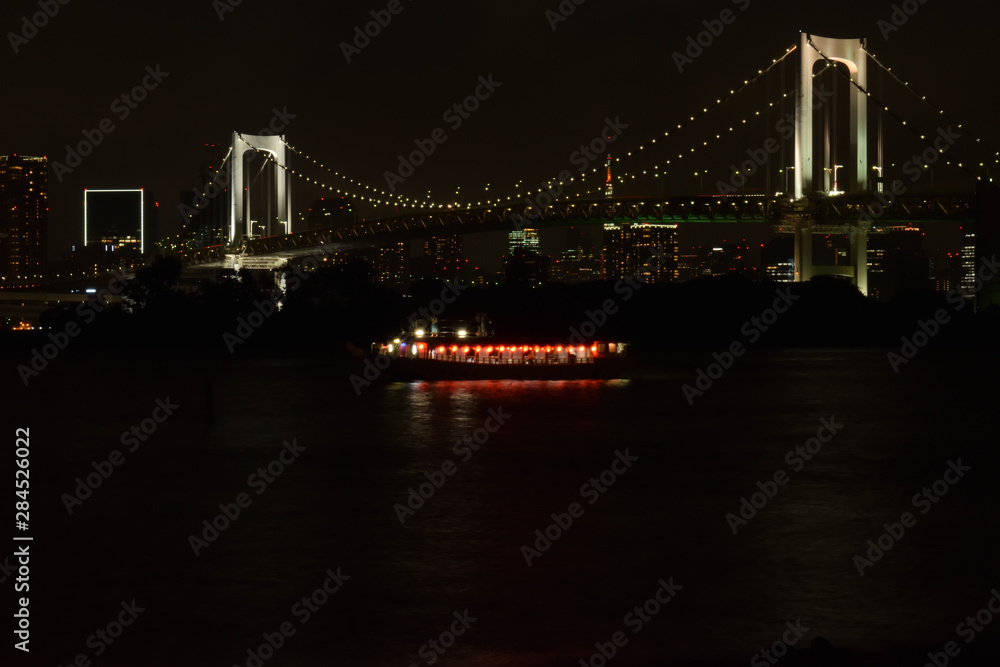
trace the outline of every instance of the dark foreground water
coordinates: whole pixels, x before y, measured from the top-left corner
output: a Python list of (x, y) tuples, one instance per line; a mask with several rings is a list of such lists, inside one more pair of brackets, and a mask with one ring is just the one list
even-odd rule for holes
[[(576, 383), (508, 382), (375, 385), (355, 396), (342, 365), (323, 360), (203, 362), (177, 357), (66, 354), (27, 387), (5, 382), (3, 433), (13, 460), (15, 427), (31, 428), (31, 656), (3, 647), (19, 664), (70, 665), (80, 653), (94, 665), (554, 665), (604, 664), (594, 652), (620, 636), (611, 665), (771, 664), (756, 653), (784, 639), (797, 640), (795, 664), (921, 665), (952, 640), (960, 654), (948, 664), (998, 664), (999, 616), (973, 630), (958, 624), (983, 609), (1000, 583), (996, 360), (969, 353), (927, 351), (895, 375), (881, 350), (756, 350), (689, 406), (676, 378)], [(69, 515), (66, 495), (117, 448), (125, 460)], [(855, 559), (907, 510), (915, 519), (890, 549), (860, 575)], [(781, 470), (788, 481), (734, 534), (727, 516)], [(168, 398), (180, 407), (130, 452), (120, 441), (123, 432), (154, 414), (155, 400)], [(395, 506), (442, 466), (454, 473), (402, 524)], [(824, 419), (842, 426), (808, 462), (785, 455), (816, 435)], [(217, 535), (202, 535), (205, 526), (242, 492), (251, 502)], [(510, 416), (475, 452), (454, 445), (486, 425), (491, 412)], [(293, 441), (305, 448), (268, 481), (254, 475)], [(969, 470), (938, 485), (940, 499), (912, 502), (958, 461)], [(8, 642), (13, 639), (14, 580), (2, 582)], [(824, 663), (807, 646), (819, 636), (845, 652)], [(551, 543), (536, 540), (573, 502), (580, 505), (568, 529), (549, 528)], [(13, 520), (13, 468), (7, 460), (3, 484)], [(343, 576), (335, 594), (319, 593), (330, 570)], [(662, 581), (675, 584), (669, 603), (652, 602)], [(7, 354), (3, 360), (11, 375), (23, 355)], [(190, 536), (213, 537), (194, 554)], [(636, 459), (606, 474), (621, 453)], [(527, 565), (523, 544), (539, 550)], [(135, 599), (137, 619), (121, 610)], [(271, 654), (264, 635), (282, 646)], [(263, 644), (265, 661), (250, 657)]]

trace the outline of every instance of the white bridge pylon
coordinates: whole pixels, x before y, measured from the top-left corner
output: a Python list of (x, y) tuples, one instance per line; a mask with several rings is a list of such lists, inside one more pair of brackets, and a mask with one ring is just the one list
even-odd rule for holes
[[(244, 173), (244, 156), (247, 151), (259, 151), (269, 153), (280, 165), (286, 165), (286, 148), (284, 135), (248, 135), (233, 131), (230, 177), (230, 228), (229, 239), (230, 243), (238, 242), (243, 234), (249, 237), (254, 236), (248, 211), (251, 192)], [(283, 168), (275, 177), (275, 199), (279, 226), (283, 225), (282, 233), (291, 233), (292, 220), (290, 190), (290, 176)]]
[[(814, 192), (815, 169), (822, 167), (824, 171), (824, 192), (830, 192), (831, 173), (836, 171), (835, 166), (827, 163), (831, 158), (829, 145), (832, 138), (827, 138), (822, 164), (818, 165), (814, 159), (814, 121), (813, 74), (817, 62), (824, 59), (845, 64), (855, 85), (850, 88), (850, 153), (855, 162), (854, 175), (847, 166), (847, 190), (858, 192), (868, 191), (868, 148), (867, 97), (861, 90), (867, 88), (867, 55), (863, 38), (848, 39), (828, 38), (802, 33), (800, 39), (800, 76), (796, 107), (797, 130), (795, 140), (795, 198), (800, 199)], [(806, 282), (818, 275), (839, 275), (849, 278), (862, 294), (868, 295), (867, 258), (867, 229), (856, 225), (849, 228), (851, 267), (829, 267), (815, 266), (813, 262), (813, 235), (821, 231), (813, 228), (813, 221), (806, 219), (796, 223), (794, 249), (795, 282)]]
[[(821, 37), (802, 32), (800, 38), (800, 81), (796, 104), (797, 131), (795, 145), (795, 199), (812, 194), (815, 189), (813, 185), (814, 173), (817, 166), (813, 158), (814, 146), (813, 140), (814, 128), (813, 72), (818, 61), (822, 60), (824, 55), (831, 61), (845, 64), (852, 78), (860, 87), (852, 86), (850, 92), (850, 145), (856, 168), (853, 177), (848, 176), (848, 190), (863, 192), (868, 188), (868, 146), (867, 97), (861, 89), (867, 89), (867, 54), (864, 49), (865, 45), (863, 38), (847, 39)], [(830, 173), (825, 171), (825, 192), (830, 190)], [(824, 171), (834, 165), (821, 164)]]

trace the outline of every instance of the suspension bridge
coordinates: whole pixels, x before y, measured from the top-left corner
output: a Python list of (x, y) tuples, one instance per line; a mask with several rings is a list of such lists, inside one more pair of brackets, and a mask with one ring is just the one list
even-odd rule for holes
[[(285, 137), (233, 134), (232, 143), (216, 174), (227, 173), (228, 211), (227, 243), (182, 251), (179, 258), (188, 266), (243, 268), (277, 268), (293, 258), (431, 235), (589, 224), (680, 224), (734, 222), (770, 224), (776, 233), (795, 235), (796, 281), (812, 278), (812, 235), (845, 234), (850, 238), (855, 284), (865, 292), (867, 235), (901, 225), (916, 226), (941, 221), (976, 222), (977, 210), (976, 185), (989, 180), (989, 169), (1000, 164), (1000, 154), (879, 61), (862, 39), (825, 38), (801, 32), (799, 40), (755, 74), (676, 124), (606, 161), (608, 166), (563, 173), (538, 188), (477, 202), (440, 202), (412, 198), (357, 181), (292, 146)], [(393, 206), (394, 216), (316, 229), (292, 230), (290, 192), (296, 180), (311, 188), (373, 204)], [(275, 168), (274, 189), (265, 195), (276, 204), (274, 227), (284, 232), (260, 238), (253, 233), (249, 212), (250, 185), (243, 157), (252, 153), (263, 155)], [(691, 169), (685, 167), (714, 145), (740, 158), (720, 172), (710, 193), (704, 193), (704, 169), (696, 195), (652, 196), (633, 193), (660, 190)], [(933, 189), (935, 167), (960, 175), (969, 186), (953, 192)], [(891, 133), (907, 146), (895, 161), (886, 157), (885, 136)], [(891, 95), (911, 100), (908, 106), (887, 103)], [(287, 159), (291, 153), (305, 166), (293, 169)], [(841, 101), (846, 94), (846, 124)], [(795, 75), (789, 85), (786, 67)], [(931, 188), (923, 176), (930, 172)]]

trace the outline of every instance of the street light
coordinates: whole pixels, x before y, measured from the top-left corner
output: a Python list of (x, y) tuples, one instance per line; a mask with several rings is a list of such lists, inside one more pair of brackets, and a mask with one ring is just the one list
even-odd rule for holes
[(837, 170), (843, 167), (843, 165), (834, 165), (832, 169), (830, 167), (824, 170), (832, 173), (834, 178), (834, 185), (831, 194), (841, 194), (838, 188), (837, 175)]
[(788, 172), (792, 170), (795, 170), (795, 166), (789, 166), (784, 169), (786, 186), (785, 190), (787, 194), (789, 189), (788, 178)]
[(873, 166), (872, 169), (877, 170), (878, 174), (877, 191), (879, 193), (883, 192), (883, 167)]

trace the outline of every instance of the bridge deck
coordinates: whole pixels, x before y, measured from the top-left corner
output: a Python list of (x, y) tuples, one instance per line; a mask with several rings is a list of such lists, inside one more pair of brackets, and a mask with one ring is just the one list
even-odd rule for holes
[(863, 222), (874, 228), (934, 221), (967, 221), (976, 219), (976, 196), (972, 192), (942, 195), (912, 195), (895, 198), (884, 206), (873, 194), (845, 195), (808, 202), (794, 202), (777, 197), (704, 195), (692, 197), (652, 198), (622, 198), (560, 201), (539, 210), (521, 206), (447, 209), (426, 213), (416, 213), (344, 226), (308, 230), (285, 235), (255, 239), (227, 248), (221, 246), (181, 252), (180, 260), (187, 265), (221, 264), (227, 255), (295, 257), (370, 245), (379, 241), (400, 240), (443, 233), (466, 233), (560, 226), (616, 223), (621, 224), (758, 223), (773, 224), (780, 233), (793, 230), (795, 221), (808, 220), (837, 229)]

